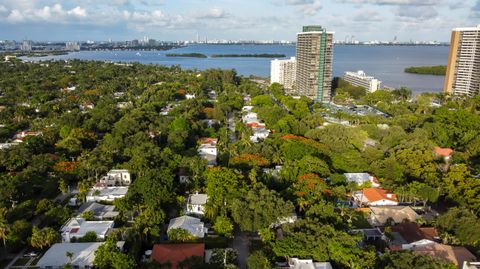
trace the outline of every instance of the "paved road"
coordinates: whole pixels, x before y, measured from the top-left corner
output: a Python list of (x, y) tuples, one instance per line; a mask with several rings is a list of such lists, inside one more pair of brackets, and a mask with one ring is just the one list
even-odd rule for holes
[[(15, 268), (24, 268), (22, 267), (14, 267), (12, 268), (13, 264), (19, 259), (22, 258), (27, 249), (28, 248), (25, 248), (21, 250), (5, 268), (6, 269)], [(75, 188), (71, 193), (67, 194), (60, 194), (53, 200), (61, 203), (66, 199), (79, 192)], [(34, 218), (31, 223), (34, 226), (38, 226), (43, 216), (44, 215), (39, 215)], [(30, 265), (33, 259), (30, 259), (26, 266)]]
[(270, 94), (271, 97), (276, 104), (280, 107), (284, 109), (287, 113), (291, 114), (291, 111), (282, 103), (272, 94)]
[[(7, 269), (11, 268), (15, 262), (19, 259), (23, 257), (24, 253), (26, 252), (26, 248), (25, 248), (21, 250), (5, 268), (6, 269)], [(12, 267), (14, 268), (15, 268), (17, 267)]]
[(233, 248), (237, 251), (238, 255), (238, 260), (239, 268), (242, 269), (246, 269), (247, 265), (246, 261), (249, 255), (249, 251), (250, 241), (249, 237), (247, 233), (241, 232), (237, 227), (234, 238), (233, 243)]

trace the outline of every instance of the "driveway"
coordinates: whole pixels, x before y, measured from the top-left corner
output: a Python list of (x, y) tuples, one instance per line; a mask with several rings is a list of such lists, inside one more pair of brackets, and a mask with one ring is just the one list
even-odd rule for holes
[(249, 255), (250, 239), (247, 233), (243, 232), (242, 232), (237, 228), (235, 232), (235, 234), (233, 242), (233, 248), (237, 251), (239, 268), (242, 269), (246, 269), (247, 265), (246, 261)]

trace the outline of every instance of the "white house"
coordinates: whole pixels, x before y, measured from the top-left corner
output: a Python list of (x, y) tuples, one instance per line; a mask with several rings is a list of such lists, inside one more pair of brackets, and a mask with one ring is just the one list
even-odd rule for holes
[(125, 109), (133, 106), (132, 102), (118, 102), (116, 105), (117, 108), (120, 109)]
[(116, 200), (114, 199), (124, 198), (128, 191), (128, 187), (101, 187), (97, 188), (95, 187), (90, 190), (86, 197), (86, 201), (89, 202), (109, 201), (110, 202)]
[(188, 92), (185, 96), (186, 99), (192, 99), (196, 98), (196, 95), (194, 94), (188, 94)]
[(94, 202), (87, 202), (80, 207), (77, 212), (79, 218), (83, 214), (87, 212), (92, 212), (93, 214), (93, 218), (96, 220), (113, 219), (119, 215), (119, 212), (115, 210), (115, 206), (111, 205), (105, 205)]
[(14, 143), (22, 143), (26, 137), (31, 136), (38, 136), (42, 135), (42, 132), (27, 131), (23, 131), (21, 132), (16, 134), (14, 139), (13, 142)]
[(102, 177), (99, 181), (101, 183), (106, 185), (107, 186), (129, 186), (131, 183), (131, 177), (129, 171), (125, 169), (113, 169), (108, 172), (106, 176)]
[(0, 143), (0, 150), (8, 149), (19, 144), (20, 143)]
[(372, 188), (373, 187), (380, 187), (380, 184), (379, 184), (377, 179), (369, 174), (367, 173), (344, 173), (347, 183), (352, 182), (358, 183), (356, 184), (359, 186), (360, 186), (366, 183), (370, 182)]
[[(103, 242), (90, 242), (88, 243), (58, 243), (53, 245), (41, 258), (37, 263), (36, 266), (42, 269), (56, 269), (65, 268), (64, 265), (71, 262), (72, 268), (93, 268), (93, 262), (95, 258), (95, 252), (100, 246), (104, 244)], [(73, 254), (71, 259), (65, 255), (68, 252)]]
[(215, 138), (202, 138), (200, 141), (200, 146), (199, 146), (197, 151), (200, 156), (208, 161), (208, 166), (213, 166), (217, 164), (216, 160), (217, 156), (217, 141), (219, 141)]
[(258, 118), (258, 117), (257, 113), (253, 112), (249, 111), (251, 112), (249, 112), (243, 116), (242, 117), (242, 121), (245, 123), (258, 123), (261, 121)]
[(309, 259), (290, 258), (288, 263), (289, 267), (286, 268), (293, 269), (332, 269), (331, 263), (327, 262), (314, 262), (313, 260)]
[(186, 215), (204, 215), (205, 211), (205, 206), (209, 197), (205, 194), (202, 194), (196, 193), (194, 194), (190, 194), (187, 199), (187, 202), (185, 211)]
[(353, 194), (354, 201), (356, 202), (358, 206), (394, 206), (398, 205), (398, 201), (396, 195), (386, 190), (379, 188), (366, 188)]
[(207, 94), (210, 99), (212, 100), (216, 100), (218, 96), (216, 92), (217, 91), (211, 90), (207, 93)]
[(250, 141), (253, 142), (258, 142), (265, 139), (269, 136), (270, 132), (271, 131), (265, 128), (252, 128), (253, 134), (254, 135), (250, 136)]
[(262, 172), (266, 174), (270, 175), (275, 178), (277, 178), (280, 174), (283, 166), (281, 165), (276, 165), (275, 168), (262, 168)]
[(194, 217), (188, 216), (180, 216), (182, 217), (175, 218), (170, 220), (168, 228), (168, 231), (172, 229), (182, 229), (186, 230), (192, 234), (194, 236), (198, 238), (203, 238), (208, 231), (208, 229), (204, 227), (204, 223), (199, 219)]
[(70, 242), (74, 238), (78, 239), (85, 236), (89, 232), (94, 232), (97, 234), (97, 238), (101, 239), (105, 239), (106, 236), (109, 230), (113, 228), (114, 224), (114, 221), (86, 221), (85, 219), (76, 217), (78, 218), (72, 218), (63, 225), (60, 230), (62, 238), (62, 242)]
[(242, 107), (242, 112), (251, 112), (253, 110), (254, 106), (246, 106)]

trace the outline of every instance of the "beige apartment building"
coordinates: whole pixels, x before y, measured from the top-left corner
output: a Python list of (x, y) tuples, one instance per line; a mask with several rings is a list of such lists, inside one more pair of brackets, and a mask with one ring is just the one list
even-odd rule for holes
[(480, 25), (476, 27), (460, 28), (453, 29), (452, 34), (450, 48), (447, 71), (445, 81), (444, 92), (456, 96), (466, 96), (471, 97), (479, 94), (480, 84)]

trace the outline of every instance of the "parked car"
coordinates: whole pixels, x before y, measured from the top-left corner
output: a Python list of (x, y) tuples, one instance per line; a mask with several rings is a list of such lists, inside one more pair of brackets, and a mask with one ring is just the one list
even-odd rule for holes
[(26, 253), (22, 256), (27, 257), (37, 257), (38, 255), (38, 253), (34, 251), (32, 252)]

